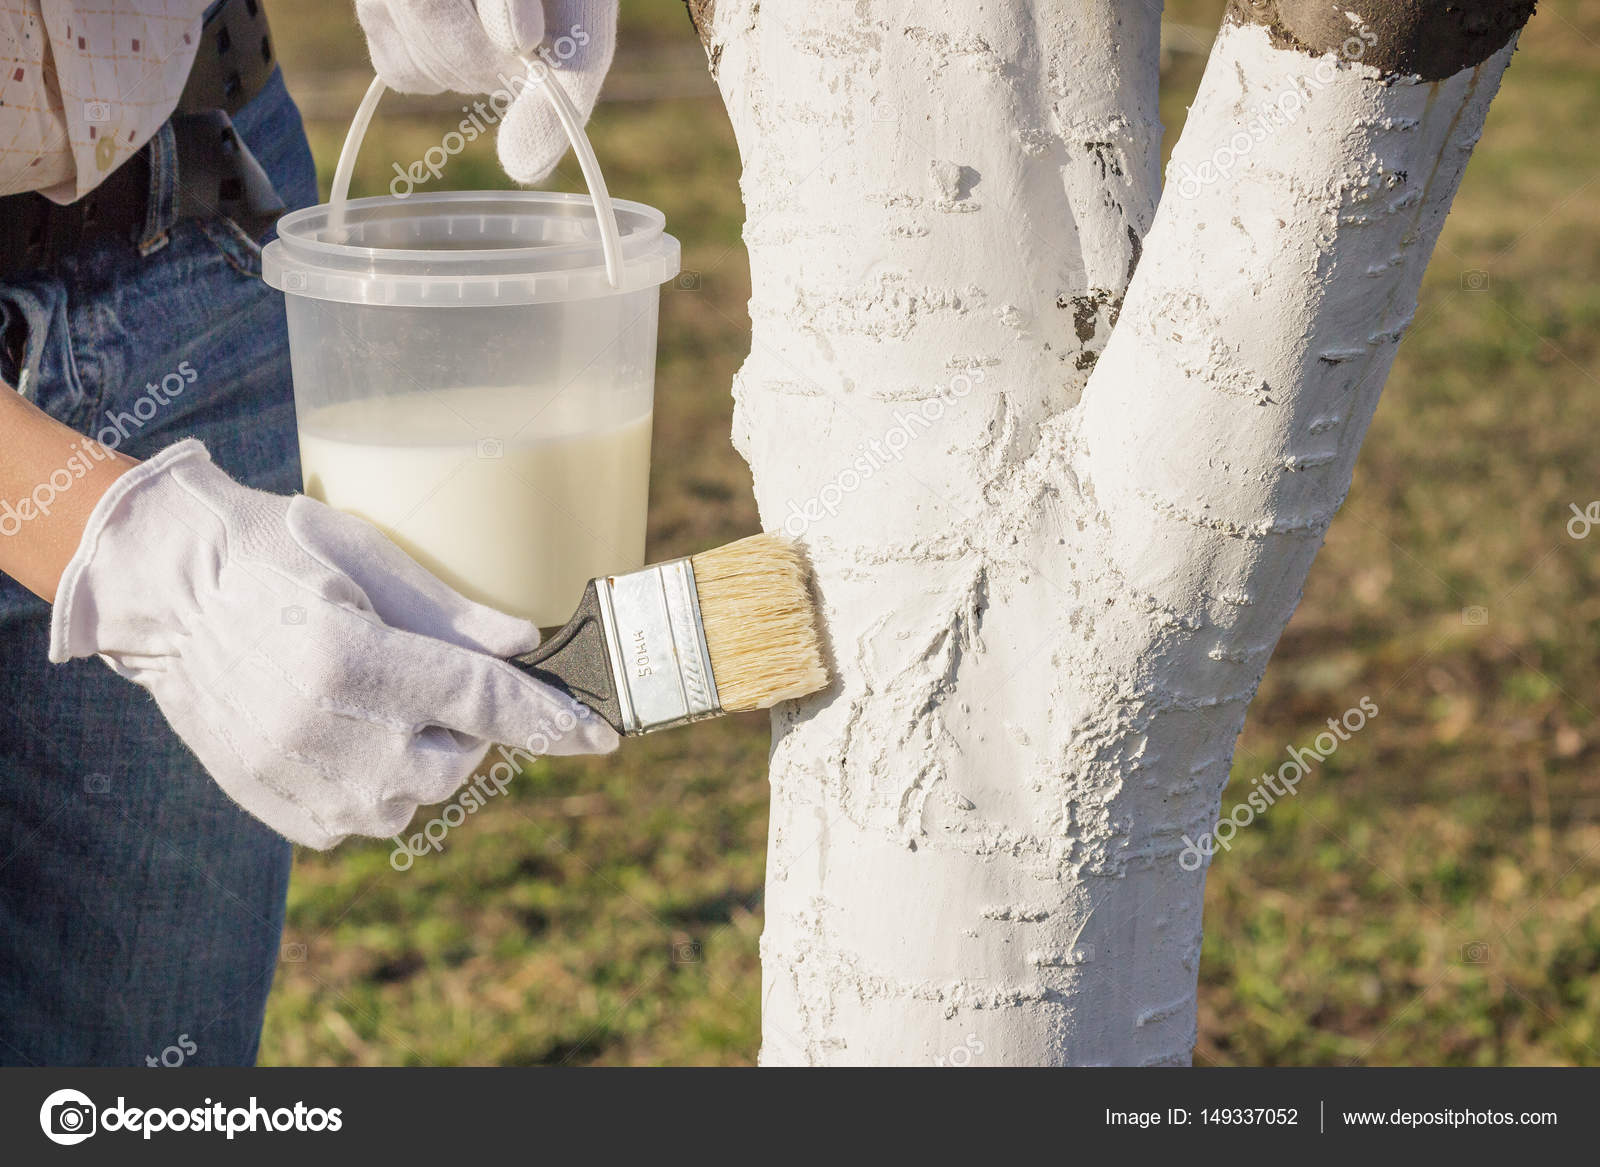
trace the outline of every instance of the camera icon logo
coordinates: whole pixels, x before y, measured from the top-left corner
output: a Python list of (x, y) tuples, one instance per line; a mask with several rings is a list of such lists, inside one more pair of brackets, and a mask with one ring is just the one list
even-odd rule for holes
[(110, 779), (108, 775), (101, 773), (92, 773), (85, 776), (84, 783), (84, 791), (89, 794), (102, 795), (110, 793)]
[(1489, 272), (1481, 269), (1464, 270), (1461, 275), (1461, 285), (1464, 290), (1473, 291), (1487, 290), (1491, 285), (1492, 280)]
[(491, 437), (480, 439), (477, 443), (477, 457), (481, 460), (498, 460), (504, 456), (504, 444), (501, 439)]
[(111, 118), (111, 103), (104, 101), (86, 101), (83, 105), (83, 112), (84, 120), (89, 123), (100, 124), (107, 123)]
[(300, 942), (290, 942), (282, 945), (281, 958), (285, 963), (304, 963), (307, 958), (307, 945)]
[(1488, 963), (1490, 956), (1490, 947), (1485, 941), (1472, 941), (1463, 945), (1461, 952), (1462, 963), (1475, 965)]
[(284, 291), (304, 291), (307, 285), (307, 279), (305, 273), (300, 271), (285, 271), (282, 278)]
[(281, 609), (281, 620), (284, 625), (300, 626), (305, 624), (307, 616), (306, 609), (299, 605), (291, 605)]
[(1487, 625), (1489, 621), (1489, 612), (1487, 608), (1479, 605), (1464, 607), (1461, 614), (1462, 623), (1467, 626), (1480, 626)]
[(97, 1128), (97, 1110), (91, 1099), (81, 1092), (73, 1089), (62, 1089), (49, 1094), (40, 1108), (40, 1125), (46, 1137), (59, 1145), (75, 1145), (94, 1135)]
[(695, 940), (679, 940), (674, 942), (672, 952), (674, 962), (680, 964), (697, 964), (702, 962), (703, 956), (700, 943)]
[(676, 288), (680, 290), (699, 290), (703, 284), (700, 271), (689, 270), (680, 272), (674, 282)]

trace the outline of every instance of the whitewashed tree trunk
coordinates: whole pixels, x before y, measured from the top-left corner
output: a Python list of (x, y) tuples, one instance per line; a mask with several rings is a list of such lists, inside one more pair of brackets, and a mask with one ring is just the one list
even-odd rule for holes
[[(1256, 23), (1225, 24), (1175, 155), (1159, 213), (1158, 12), (1147, 3), (923, 0), (690, 0), (739, 141), (752, 278), (752, 352), (736, 380), (735, 444), (751, 464), (764, 525), (803, 536), (815, 565), (839, 681), (827, 694), (775, 713), (764, 963), (764, 1064), (1167, 1064), (1191, 1059), (1204, 873), (1179, 864), (1183, 836), (1202, 837), (1214, 822), (1243, 716), (1339, 503), (1437, 234), (1508, 57), (1518, 18), (1469, 64), (1433, 82), (1394, 74), (1395, 46), (1362, 39), (1321, 56)], [(1257, 134), (1250, 119), (1269, 102), (1284, 116)], [(1380, 18), (1376, 34), (1415, 35)]]

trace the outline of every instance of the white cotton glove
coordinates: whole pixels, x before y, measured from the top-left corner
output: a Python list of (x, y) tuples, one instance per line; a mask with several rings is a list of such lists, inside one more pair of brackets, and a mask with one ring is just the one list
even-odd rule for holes
[[(568, 141), (545, 96), (536, 85), (526, 85), (527, 57), (550, 68), (586, 123), (614, 54), (618, 0), (470, 0), (356, 0), (357, 17), (366, 35), (374, 69), (388, 87), (404, 93), (436, 93), (448, 90), (469, 94), (506, 94), (506, 99), (492, 103), (504, 115), (497, 142), (501, 164), (515, 181), (532, 184), (547, 176), (568, 149)], [(514, 96), (508, 111), (502, 102)]]
[(616, 748), (617, 735), (601, 718), (498, 658), (530, 651), (540, 639), (532, 624), (465, 600), (410, 559), (373, 527), (304, 496), (284, 497), (240, 486), (214, 465), (202, 444), (187, 439), (125, 473), (98, 503), (60, 585), (52, 617), (50, 659), (54, 662), (100, 654), (112, 668), (150, 691), (168, 720), (223, 789), (246, 810), (293, 841), (324, 849), (352, 834), (391, 836), (403, 829), (419, 806), (447, 799), (472, 774), (493, 742), (550, 755), (603, 752)]

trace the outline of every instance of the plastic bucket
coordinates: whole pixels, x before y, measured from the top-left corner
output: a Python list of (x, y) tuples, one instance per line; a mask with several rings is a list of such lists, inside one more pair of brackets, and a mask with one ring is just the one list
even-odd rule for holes
[[(534, 191), (433, 193), (335, 202), (286, 215), (263, 256), (264, 279), (284, 292), (306, 493), (375, 524), (419, 562), (467, 596), (548, 627), (566, 622), (591, 577), (637, 569), (644, 557), (659, 287), (679, 272), (680, 249), (655, 208), (605, 197), (603, 183), (594, 197)], [(597, 212), (615, 223), (614, 240), (604, 240)]]

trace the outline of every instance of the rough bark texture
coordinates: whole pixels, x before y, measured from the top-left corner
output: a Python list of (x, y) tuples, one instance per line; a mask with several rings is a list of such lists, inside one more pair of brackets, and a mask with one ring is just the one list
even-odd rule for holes
[(711, 48), (711, 30), (715, 14), (715, 0), (684, 0), (689, 18), (703, 44), (709, 52)]
[[(1169, 192), (1158, 215), (1157, 20), (1149, 6), (1117, 3), (766, 3), (720, 0), (707, 43), (740, 145), (752, 276), (753, 352), (736, 379), (735, 443), (751, 464), (764, 525), (804, 536), (816, 568), (839, 681), (826, 695), (775, 712), (764, 968), (764, 1063), (1187, 1063), (1192, 1050), (1204, 871), (1183, 869), (1181, 840), (1211, 828), (1246, 708), (1337, 506), (1441, 223), (1511, 48), (1433, 85), (1275, 43), (1260, 25), (1225, 25), (1169, 174)], [(1266, 104), (1296, 112), (1256, 137), (1247, 126)]]

